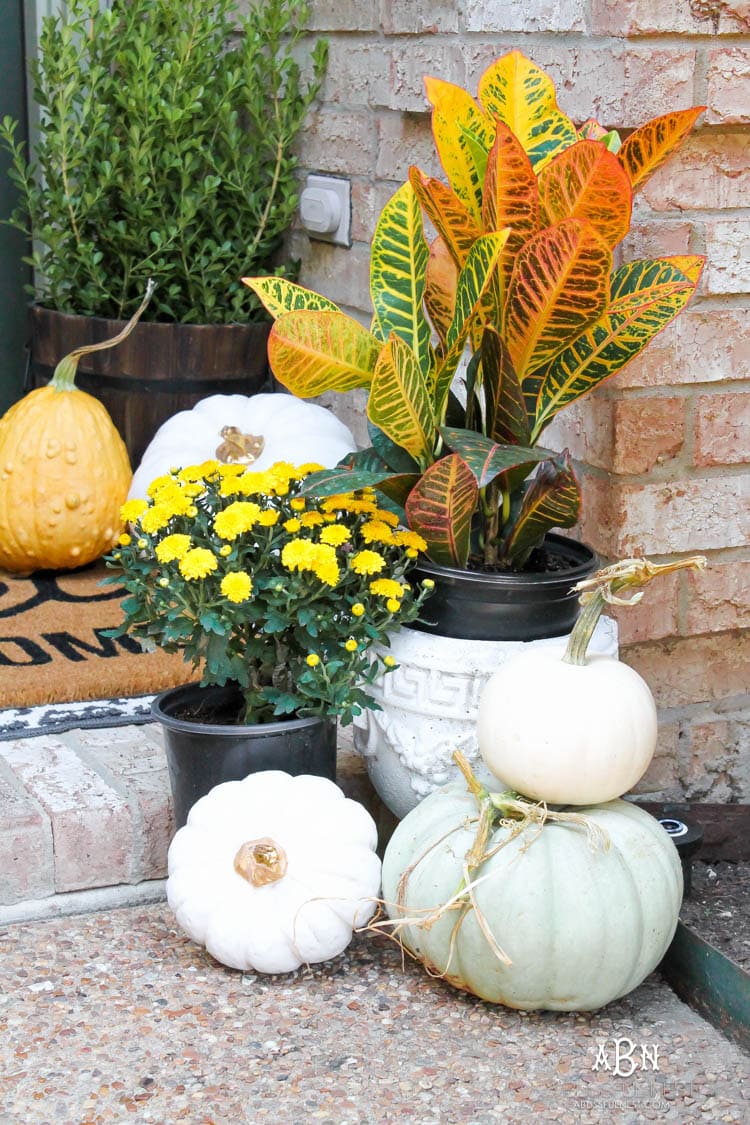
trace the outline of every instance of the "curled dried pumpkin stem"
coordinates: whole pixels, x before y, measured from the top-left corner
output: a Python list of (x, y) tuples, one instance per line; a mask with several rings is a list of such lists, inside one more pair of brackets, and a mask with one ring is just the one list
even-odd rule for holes
[[(600, 616), (607, 605), (634, 606), (643, 598), (643, 591), (632, 592), (634, 588), (646, 586), (656, 578), (684, 569), (704, 570), (707, 564), (705, 556), (695, 555), (663, 564), (655, 563), (646, 558), (633, 558), (622, 560), (600, 570), (590, 578), (582, 580), (572, 589), (578, 593), (582, 609), (570, 636), (563, 661), (575, 665), (585, 665), (587, 649)], [(621, 596), (624, 591), (631, 591), (628, 597)]]

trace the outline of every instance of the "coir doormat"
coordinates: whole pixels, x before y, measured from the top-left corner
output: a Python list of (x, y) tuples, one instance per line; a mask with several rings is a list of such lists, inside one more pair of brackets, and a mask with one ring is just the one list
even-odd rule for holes
[[(192, 679), (190, 666), (178, 655), (168, 655), (162, 652), (145, 653), (131, 636), (112, 638), (105, 635), (108, 630), (119, 625), (123, 619), (120, 603), (126, 592), (119, 586), (101, 586), (101, 579), (111, 573), (101, 562), (74, 572), (39, 572), (23, 578), (0, 571), (0, 709), (16, 709), (69, 702), (123, 700), (154, 694)], [(0, 727), (4, 716), (0, 710)]]

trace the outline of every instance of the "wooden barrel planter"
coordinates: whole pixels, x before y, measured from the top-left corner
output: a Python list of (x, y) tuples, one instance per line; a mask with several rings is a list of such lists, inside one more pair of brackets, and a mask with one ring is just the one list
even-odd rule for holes
[[(121, 345), (80, 359), (77, 386), (99, 399), (108, 411), (125, 442), (134, 468), (139, 464), (146, 446), (162, 423), (179, 411), (192, 408), (199, 400), (213, 394), (251, 394), (274, 389), (267, 362), (267, 341), (270, 325), (265, 323), (242, 325), (200, 325), (141, 321)], [(65, 314), (32, 305), (29, 316), (29, 361), (25, 390), (30, 390), (48, 383), (59, 360), (77, 347), (111, 338), (125, 326), (123, 321)]]

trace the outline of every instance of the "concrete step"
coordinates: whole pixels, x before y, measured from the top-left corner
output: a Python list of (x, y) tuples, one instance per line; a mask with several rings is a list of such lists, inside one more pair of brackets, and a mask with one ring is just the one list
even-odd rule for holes
[[(171, 797), (160, 724), (150, 723), (110, 728), (74, 730), (61, 734), (0, 742), (0, 923), (154, 900), (163, 896), (167, 851), (173, 832)], [(338, 780), (347, 795), (364, 803), (376, 820), (386, 825), (390, 815), (375, 795), (362, 762), (353, 749), (349, 729), (339, 730)]]

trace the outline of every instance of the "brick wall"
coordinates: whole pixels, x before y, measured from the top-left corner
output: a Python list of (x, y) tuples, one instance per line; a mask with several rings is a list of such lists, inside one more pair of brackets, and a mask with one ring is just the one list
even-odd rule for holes
[[(644, 606), (621, 616), (622, 656), (647, 677), (661, 709), (661, 744), (643, 791), (713, 800), (750, 800), (750, 315), (750, 1), (733, 0), (312, 0), (314, 30), (330, 37), (330, 66), (322, 100), (303, 141), (305, 168), (349, 176), (353, 185), (353, 246), (344, 250), (294, 235), (303, 264), (302, 280), (355, 312), (368, 312), (368, 245), (379, 209), (414, 163), (438, 175), (421, 77), (429, 72), (475, 90), (479, 74), (494, 57), (517, 46), (553, 75), (562, 107), (577, 122), (592, 114), (607, 126), (627, 130), (666, 110), (706, 103), (707, 110), (689, 141), (638, 195), (626, 256), (705, 252), (708, 261), (699, 292), (687, 311), (615, 380), (556, 423), (559, 443), (568, 443), (582, 468), (585, 506), (579, 534), (608, 559), (636, 552), (663, 559), (698, 551), (707, 554), (711, 567), (702, 575), (681, 574), (651, 590)], [(361, 419), (361, 399), (343, 403), (337, 395), (331, 401), (347, 421)]]

